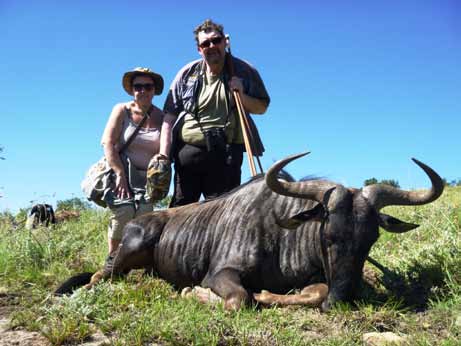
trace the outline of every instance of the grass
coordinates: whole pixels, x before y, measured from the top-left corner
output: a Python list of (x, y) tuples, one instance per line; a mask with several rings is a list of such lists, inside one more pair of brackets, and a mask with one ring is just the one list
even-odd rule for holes
[(73, 274), (85, 271), (95, 271), (104, 261), (106, 250), (106, 230), (108, 219), (103, 211), (85, 211), (79, 220), (58, 225), (51, 229), (39, 228), (31, 232), (21, 228), (15, 230), (6, 222), (0, 223), (0, 304), (17, 304), (12, 317), (13, 325), (42, 333), (53, 345), (76, 344), (87, 339), (98, 330), (108, 336), (114, 345), (146, 345), (153, 343), (169, 345), (362, 345), (363, 333), (389, 331), (409, 337), (411, 345), (461, 345), (461, 211), (461, 188), (448, 188), (437, 202), (419, 207), (388, 207), (383, 211), (406, 221), (420, 224), (419, 229), (403, 234), (382, 232), (370, 255), (390, 270), (384, 275), (371, 265), (367, 265), (367, 279), (356, 306), (340, 304), (327, 314), (302, 307), (267, 308), (251, 307), (235, 312), (227, 312), (220, 306), (205, 306), (192, 299), (184, 299), (167, 283), (159, 279), (145, 276), (139, 271), (134, 271), (124, 280), (103, 283), (89, 291), (79, 290), (70, 297), (54, 297), (50, 294), (57, 285)]

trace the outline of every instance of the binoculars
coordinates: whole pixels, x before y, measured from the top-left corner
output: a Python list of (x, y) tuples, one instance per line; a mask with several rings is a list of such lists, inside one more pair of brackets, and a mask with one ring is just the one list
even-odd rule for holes
[(216, 127), (215, 128), (211, 128), (203, 131), (208, 152), (212, 152), (215, 151), (219, 152), (220, 151), (224, 153), (226, 150), (226, 146), (227, 142), (226, 135), (224, 129), (225, 128)]

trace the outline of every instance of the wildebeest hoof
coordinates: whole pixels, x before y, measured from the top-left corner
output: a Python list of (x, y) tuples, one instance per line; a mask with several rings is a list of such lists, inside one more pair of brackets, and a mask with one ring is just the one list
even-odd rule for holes
[(182, 291), (181, 293), (181, 297), (195, 297), (199, 302), (207, 304), (214, 304), (212, 305), (222, 302), (222, 298), (214, 293), (210, 288), (204, 288), (200, 286), (196, 286), (193, 288), (189, 287), (185, 287)]
[(89, 284), (87, 284), (82, 287), (82, 288), (86, 290), (90, 290), (93, 286), (91, 283)]
[(300, 294), (284, 295), (275, 294), (265, 290), (258, 294), (254, 294), (254, 299), (260, 303), (267, 305), (306, 305), (312, 307), (318, 307), (326, 298), (328, 294), (328, 286), (324, 284), (314, 284), (304, 288)]
[(327, 298), (328, 294), (328, 287), (325, 283), (319, 283), (317, 284), (310, 285), (304, 288), (301, 292), (301, 296), (303, 296), (306, 300), (306, 302), (309, 301), (308, 305), (315, 306), (320, 306), (323, 301)]
[(328, 312), (331, 308), (331, 306), (329, 302), (327, 301), (329, 300), (324, 300), (322, 304), (321, 305), (321, 311), (324, 312)]
[(266, 290), (262, 290), (261, 293), (255, 293), (253, 294), (253, 298), (258, 302), (262, 304), (269, 305), (273, 303), (273, 301), (272, 297), (273, 297), (272, 293)]
[(96, 284), (103, 279), (104, 275), (102, 271), (99, 271), (94, 274), (93, 274), (89, 283), (83, 286), (83, 288), (88, 290), (90, 289)]
[(181, 293), (181, 297), (185, 298), (191, 296), (192, 290), (192, 288), (190, 287), (186, 287), (182, 289)]
[(238, 297), (232, 297), (227, 299), (226, 300), (224, 306), (225, 310), (232, 311), (236, 311), (240, 309), (243, 304), (242, 305), (242, 300)]

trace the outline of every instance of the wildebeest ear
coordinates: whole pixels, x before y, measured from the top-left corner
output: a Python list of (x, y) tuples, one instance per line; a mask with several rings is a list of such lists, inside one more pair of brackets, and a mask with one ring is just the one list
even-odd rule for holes
[(379, 225), (387, 231), (391, 232), (392, 233), (403, 233), (409, 231), (418, 227), (419, 225), (415, 224), (407, 223), (386, 214), (380, 213), (379, 214)]
[(305, 222), (310, 221), (322, 221), (325, 215), (325, 211), (322, 204), (318, 203), (314, 208), (304, 211), (289, 218), (288, 219), (278, 220), (277, 223), (280, 227), (290, 229), (295, 229), (301, 225)]

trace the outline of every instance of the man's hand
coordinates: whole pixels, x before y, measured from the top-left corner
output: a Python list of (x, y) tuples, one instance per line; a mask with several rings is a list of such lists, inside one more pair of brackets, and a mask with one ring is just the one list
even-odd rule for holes
[(236, 90), (241, 94), (239, 95), (243, 95), (244, 89), (243, 91), (243, 86), (242, 79), (235, 76), (233, 76), (229, 82), (229, 86), (231, 90)]

